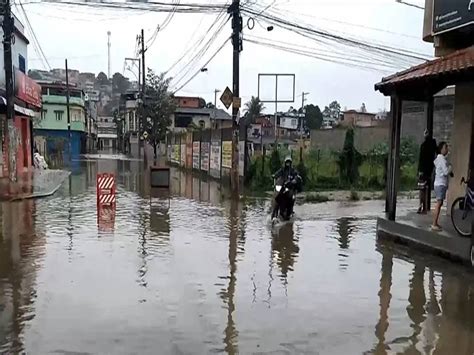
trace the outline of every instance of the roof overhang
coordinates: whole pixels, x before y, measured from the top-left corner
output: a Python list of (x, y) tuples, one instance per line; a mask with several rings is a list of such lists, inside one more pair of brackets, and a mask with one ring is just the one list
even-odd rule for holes
[(417, 100), (424, 101), (448, 86), (461, 84), (467, 82), (474, 82), (474, 46), (457, 51), (443, 57), (430, 61), (424, 63), (382, 79), (383, 80), (375, 85), (375, 90), (379, 91), (386, 96), (397, 95), (403, 99)]

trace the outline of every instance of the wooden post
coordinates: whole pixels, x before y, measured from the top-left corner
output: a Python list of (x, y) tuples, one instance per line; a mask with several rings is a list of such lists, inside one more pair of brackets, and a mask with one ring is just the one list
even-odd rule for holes
[[(427, 103), (426, 117), (427, 121), (427, 128), (429, 135), (430, 139), (432, 139), (434, 135), (433, 129), (434, 121), (434, 97), (430, 96)], [(431, 191), (432, 185), (433, 185), (431, 180), (432, 176), (430, 176), (429, 179), (430, 182), (425, 195), (426, 200), (425, 203), (425, 207), (426, 211), (430, 211), (431, 209), (431, 197), (432, 189)]]
[(395, 126), (395, 101), (393, 97), (391, 99), (391, 114), (389, 130), (390, 135), (389, 146), (388, 158), (385, 165), (386, 173), (385, 181), (386, 195), (385, 211), (388, 217), (390, 203), (391, 199), (391, 190), (392, 170), (392, 166), (393, 154), (392, 156), (394, 142)]
[(400, 140), (401, 132), (402, 110), (402, 101), (399, 96), (396, 95), (392, 97), (392, 118), (391, 129), (390, 160), (389, 181), (387, 185), (388, 190), (387, 199), (387, 218), (392, 221), (395, 221), (396, 215), (397, 194), (399, 185), (400, 171)]

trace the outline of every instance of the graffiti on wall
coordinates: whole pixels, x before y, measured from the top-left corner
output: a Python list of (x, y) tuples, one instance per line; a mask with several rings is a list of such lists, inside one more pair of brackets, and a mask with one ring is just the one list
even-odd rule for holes
[(8, 130), (9, 134), (8, 145), (7, 151), (14, 152), (14, 154), (9, 154), (9, 162), (8, 166), (9, 166), (10, 179), (15, 182), (15, 173), (17, 170), (17, 164), (16, 153), (20, 144), (20, 134), (17, 128), (14, 124), (14, 120), (8, 120)]

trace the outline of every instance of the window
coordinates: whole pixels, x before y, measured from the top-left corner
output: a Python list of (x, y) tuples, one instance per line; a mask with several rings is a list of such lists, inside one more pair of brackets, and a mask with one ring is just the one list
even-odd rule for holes
[(41, 111), (41, 120), (42, 120), (46, 119), (47, 111), (48, 110), (44, 109)]
[(44, 87), (42, 87), (42, 95), (48, 95), (48, 88)]
[(204, 120), (200, 120), (199, 123), (199, 127), (202, 129), (206, 128), (205, 127), (205, 121)]
[(26, 74), (26, 61), (24, 57), (20, 54), (19, 55), (19, 70), (24, 73)]
[(57, 121), (61, 121), (63, 117), (64, 111), (54, 111), (55, 115)]

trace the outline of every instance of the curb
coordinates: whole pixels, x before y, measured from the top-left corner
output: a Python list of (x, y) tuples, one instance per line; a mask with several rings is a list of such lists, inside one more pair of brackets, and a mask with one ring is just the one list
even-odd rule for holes
[(64, 176), (61, 180), (57, 185), (57, 186), (52, 189), (48, 191), (21, 195), (20, 196), (16, 196), (8, 200), (7, 201), (11, 202), (30, 199), (41, 198), (50, 196), (56, 193), (58, 189), (59, 189), (66, 179), (66, 178), (70, 176), (71, 172), (65, 172)]

